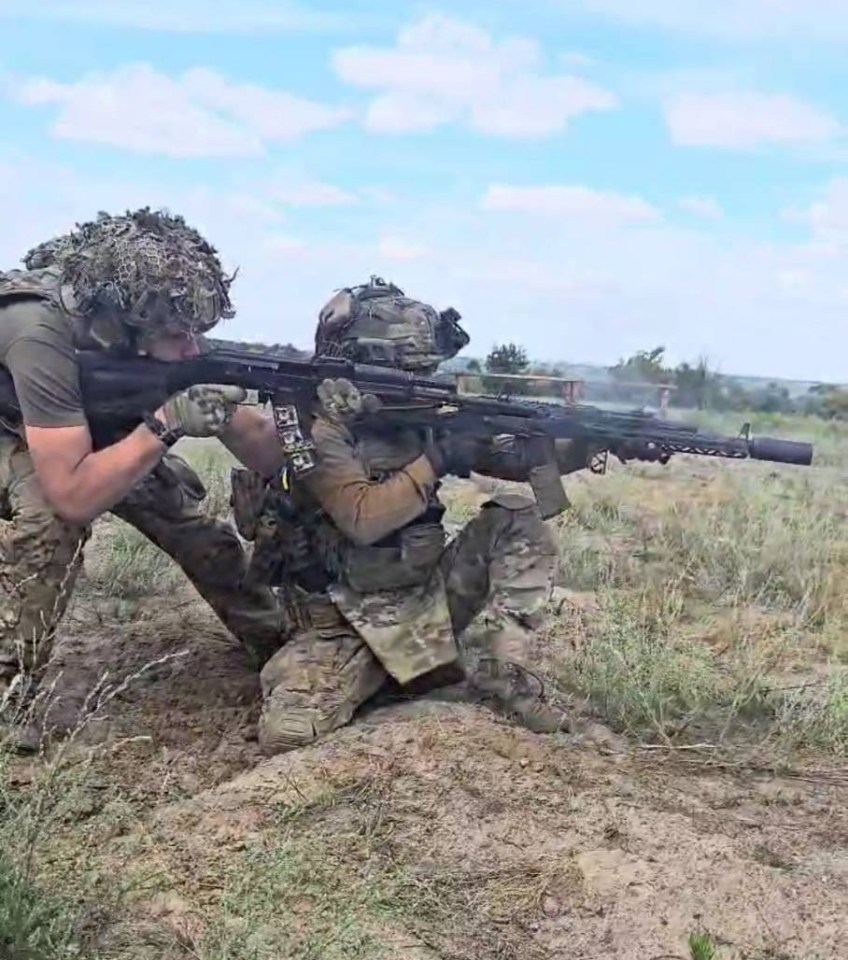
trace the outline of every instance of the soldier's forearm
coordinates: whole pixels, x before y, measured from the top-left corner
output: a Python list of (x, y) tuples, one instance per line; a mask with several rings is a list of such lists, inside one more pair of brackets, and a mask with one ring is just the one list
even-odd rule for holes
[(86, 525), (118, 503), (134, 486), (154, 468), (167, 448), (146, 426), (140, 425), (123, 439), (96, 452), (91, 451), (90, 439), (86, 428), (27, 428), (27, 442), (37, 476), (47, 498), (56, 513), (70, 524)]
[(219, 434), (219, 438), (227, 448), (243, 465), (267, 478), (272, 476), (285, 463), (285, 456), (272, 419), (253, 407), (243, 406), (238, 408), (226, 429)]
[[(474, 471), (482, 475), (508, 481), (527, 482), (532, 464), (528, 459), (522, 442), (515, 438), (510, 437), (495, 441), (474, 466)], [(588, 464), (589, 447), (585, 442), (559, 438), (554, 445), (554, 454), (558, 470), (561, 476), (586, 468)]]
[(414, 520), (426, 510), (436, 478), (426, 458), (422, 456), (381, 481), (368, 480), (360, 476), (346, 478), (320, 474), (307, 480), (319, 502), (346, 536), (358, 545), (367, 546), (375, 543)]

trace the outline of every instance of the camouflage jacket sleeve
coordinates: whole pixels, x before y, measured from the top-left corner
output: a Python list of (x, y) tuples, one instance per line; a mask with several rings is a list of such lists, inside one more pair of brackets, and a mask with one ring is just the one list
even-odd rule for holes
[(345, 427), (330, 423), (322, 418), (316, 418), (311, 433), (316, 446), (318, 465), (303, 481), (312, 495), (345, 535), (359, 545), (370, 545), (408, 524), (425, 511), (437, 482), (437, 478), (427, 458), (421, 454), (405, 466), (393, 471), (385, 479), (375, 480), (370, 477), (356, 450), (352, 436)]
[[(495, 439), (491, 446), (475, 465), (474, 471), (483, 475), (509, 481), (524, 482), (528, 481), (529, 469), (522, 447), (521, 440), (510, 436)], [(587, 467), (589, 455), (588, 444), (565, 439), (557, 439), (555, 443), (555, 454), (561, 477), (568, 474)]]

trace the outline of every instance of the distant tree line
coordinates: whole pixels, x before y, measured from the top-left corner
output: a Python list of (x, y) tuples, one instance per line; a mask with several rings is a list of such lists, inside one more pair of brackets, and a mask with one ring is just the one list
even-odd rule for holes
[[(687, 409), (807, 414), (830, 419), (848, 419), (848, 388), (834, 384), (816, 384), (800, 395), (793, 395), (787, 386), (776, 380), (754, 385), (747, 384), (740, 378), (723, 375), (712, 369), (704, 357), (694, 363), (684, 362), (674, 366), (667, 364), (663, 345), (639, 351), (608, 368), (607, 380), (587, 381), (585, 399), (598, 402), (656, 403), (657, 393), (645, 395), (645, 387), (670, 386), (669, 406)], [(477, 388), (489, 393), (548, 396), (557, 391), (544, 381), (512, 381), (487, 377), (486, 374), (514, 374), (569, 378), (567, 364), (530, 363), (525, 348), (512, 342), (494, 346), (482, 364), (477, 360), (468, 361), (466, 373), (479, 377)]]
[(287, 359), (307, 359), (312, 356), (312, 352), (299, 349), (290, 343), (284, 344), (265, 344), (257, 342), (248, 342), (227, 340), (218, 338), (208, 338), (209, 344), (213, 347), (240, 350), (251, 352), (268, 354), (274, 356)]

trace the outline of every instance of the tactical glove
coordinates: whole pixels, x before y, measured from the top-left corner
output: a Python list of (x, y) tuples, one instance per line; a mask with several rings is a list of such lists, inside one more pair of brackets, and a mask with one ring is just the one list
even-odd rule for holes
[(336, 423), (343, 423), (348, 420), (355, 418), (363, 410), (363, 398), (358, 388), (345, 378), (333, 379), (327, 378), (316, 388), (322, 414), (328, 419)]
[(627, 463), (630, 459), (650, 462), (667, 463), (671, 455), (651, 441), (639, 439), (627, 439), (611, 443), (608, 450), (623, 463)]
[(345, 423), (356, 418), (361, 413), (373, 413), (380, 409), (381, 402), (375, 395), (370, 393), (362, 394), (356, 385), (345, 378), (332, 379), (327, 378), (317, 387), (317, 392), (321, 413), (328, 419), (336, 423)]
[(458, 477), (467, 477), (477, 464), (489, 444), (477, 437), (467, 435), (448, 433), (426, 447), (424, 452), (437, 476), (452, 474)]
[(169, 431), (181, 436), (198, 437), (208, 437), (215, 436), (229, 424), (237, 405), (246, 399), (247, 393), (242, 387), (233, 385), (200, 384), (192, 386), (168, 399), (161, 407), (159, 413), (164, 420)]

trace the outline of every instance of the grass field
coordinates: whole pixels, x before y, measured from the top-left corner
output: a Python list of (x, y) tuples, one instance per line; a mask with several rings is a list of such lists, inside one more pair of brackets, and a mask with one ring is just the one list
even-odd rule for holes
[[(413, 701), (383, 706), (311, 749), (263, 762), (252, 738), (258, 703), (257, 679), (239, 650), (168, 559), (117, 519), (100, 521), (87, 553), (86, 570), (57, 648), (56, 682), (92, 690), (90, 722), (68, 742), (31, 761), (0, 753), (0, 956), (22, 960), (190, 958), (197, 960), (358, 960), (364, 958), (535, 960), (562, 958), (809, 960), (848, 956), (848, 426), (814, 420), (757, 418), (758, 431), (814, 440), (818, 454), (811, 470), (680, 458), (667, 466), (614, 464), (607, 476), (575, 475), (565, 481), (573, 509), (555, 522), (562, 549), (558, 583), (537, 653), (549, 693), (579, 715), (605, 723), (624, 740), (613, 755), (565, 735), (537, 737), (478, 705)], [(229, 462), (214, 445), (196, 444), (185, 452), (206, 479), (210, 511), (227, 514)], [(483, 481), (447, 484), (452, 527), (471, 516), (493, 486)], [(733, 434), (740, 423), (712, 416), (704, 424)]]

